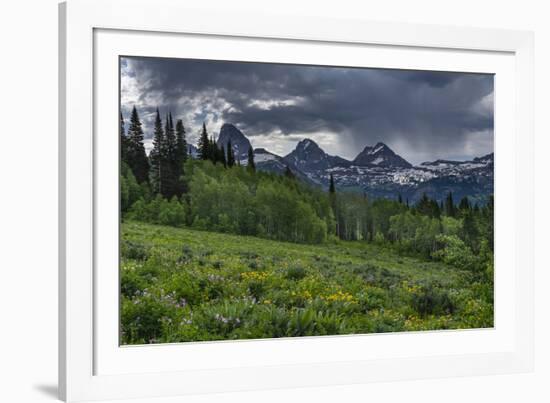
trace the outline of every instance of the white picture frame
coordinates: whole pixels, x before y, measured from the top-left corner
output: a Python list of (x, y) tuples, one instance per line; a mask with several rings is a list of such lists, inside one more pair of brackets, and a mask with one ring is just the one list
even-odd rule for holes
[[(203, 12), (185, 7), (181, 2), (166, 0), (71, 0), (60, 5), (59, 203), (60, 208), (59, 335), (59, 387), (61, 398), (68, 401), (163, 396), (288, 387), (330, 385), (436, 377), (525, 372), (533, 369), (533, 164), (533, 35), (527, 32), (311, 18), (281, 18), (273, 15)], [(117, 326), (118, 310), (117, 249), (109, 245), (117, 245), (118, 205), (118, 188), (117, 149), (101, 134), (118, 128), (118, 69), (118, 56), (122, 54), (153, 56), (187, 57), (328, 64), (335, 54), (348, 65), (417, 69), (453, 70), (494, 73), (496, 78), (495, 103), (495, 211), (496, 233), (495, 328), (452, 332), (420, 332), (379, 335), (367, 335), (146, 346), (132, 348), (118, 347)]]

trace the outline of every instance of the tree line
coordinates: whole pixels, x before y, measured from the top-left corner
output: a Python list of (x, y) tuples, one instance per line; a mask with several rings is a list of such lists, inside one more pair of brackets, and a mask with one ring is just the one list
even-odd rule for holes
[[(158, 108), (155, 117), (153, 137), (153, 148), (148, 157), (145, 150), (143, 128), (135, 105), (131, 112), (129, 129), (125, 132), (125, 124), (122, 114), (120, 114), (120, 134), (121, 156), (122, 163), (128, 166), (138, 184), (147, 189), (154, 194), (159, 194), (168, 199), (174, 196), (181, 197), (186, 191), (184, 177), (184, 165), (188, 158), (188, 146), (186, 138), (186, 132), (182, 120), (178, 119), (174, 127), (171, 111), (167, 114), (163, 125)], [(204, 122), (198, 144), (198, 155), (201, 160), (208, 160), (215, 164), (219, 163), (226, 168), (230, 168), (241, 165), (240, 159), (236, 158), (234, 149), (229, 140), (226, 151), (224, 145), (218, 146), (213, 136), (209, 136)], [(246, 168), (255, 172), (254, 150), (249, 146)]]

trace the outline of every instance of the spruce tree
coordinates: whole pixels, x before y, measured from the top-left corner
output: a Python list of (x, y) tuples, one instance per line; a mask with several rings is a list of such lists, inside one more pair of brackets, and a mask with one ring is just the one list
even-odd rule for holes
[(441, 213), (440, 211), (439, 204), (434, 200), (428, 197), (426, 193), (423, 193), (422, 197), (418, 202), (416, 206), (416, 210), (421, 214), (426, 215), (432, 218), (439, 218)]
[(208, 160), (210, 155), (209, 151), (210, 145), (210, 141), (206, 128), (205, 123), (203, 123), (202, 132), (201, 132), (198, 144), (198, 150), (199, 158), (202, 160)]
[[(333, 174), (330, 174), (330, 178), (329, 191), (330, 194), (335, 194), (335, 185), (334, 181)], [(288, 167), (287, 168), (288, 170)]]
[[(335, 219), (335, 225), (333, 229), (335, 235), (338, 236), (339, 234), (339, 216), (337, 206), (336, 192), (334, 178), (333, 179), (333, 174), (330, 174), (329, 191), (329, 200), (333, 215)], [(289, 170), (288, 165), (285, 169)]]
[(155, 193), (162, 194), (164, 189), (163, 183), (166, 173), (166, 143), (165, 134), (163, 129), (159, 111), (157, 107), (154, 127), (153, 148), (150, 154), (151, 166), (151, 173), (153, 192)]
[(186, 163), (188, 156), (188, 147), (186, 139), (186, 134), (184, 126), (182, 120), (178, 119), (176, 123), (175, 129), (176, 133), (176, 144), (177, 154), (178, 158), (181, 163)]
[(479, 229), (473, 213), (473, 212), (467, 209), (464, 213), (462, 228), (463, 226), (463, 237), (467, 245), (476, 253), (478, 253), (480, 244), (479, 243)]
[(449, 192), (445, 201), (445, 214), (450, 217), (455, 217), (456, 215), (456, 208), (453, 201), (452, 192)]
[(214, 144), (216, 156), (216, 162), (218, 162), (224, 165), (224, 167), (226, 166), (225, 155), (223, 148), (223, 146), (219, 147), (218, 146), (216, 141)]
[(178, 193), (178, 182), (179, 176), (178, 171), (177, 142), (171, 111), (170, 113), (166, 115), (165, 124), (165, 150), (163, 157), (165, 169), (162, 182), (162, 195), (169, 199)]
[(403, 204), (403, 201), (401, 193), (398, 194), (398, 198), (397, 200), (399, 204)]
[(148, 182), (149, 168), (149, 164), (143, 141), (144, 139), (144, 135), (141, 123), (135, 106), (134, 105), (131, 115), (127, 138), (127, 162), (131, 169), (138, 183)]
[(210, 159), (215, 165), (218, 161), (218, 147), (212, 135), (209, 142), (208, 153), (208, 159)]
[(460, 201), (459, 206), (459, 210), (464, 211), (470, 210), (471, 206), (469, 200), (467, 196), (464, 196)]
[(227, 167), (227, 163), (226, 154), (223, 144), (220, 149), (220, 158), (222, 163), (225, 169)]
[(256, 169), (255, 165), (253, 148), (251, 147), (249, 147), (248, 152), (248, 158), (247, 169), (249, 169), (251, 171), (255, 171)]
[(178, 119), (176, 123), (175, 131), (176, 137), (176, 148), (174, 166), (174, 174), (176, 181), (176, 194), (179, 198), (185, 191), (185, 183), (183, 178), (184, 172), (184, 165), (187, 160), (188, 156), (188, 147), (186, 139), (185, 131), (182, 120)]
[(176, 147), (177, 141), (172, 118), (171, 113), (166, 115), (165, 126), (166, 151), (167, 156), (171, 157), (175, 156), (176, 152)]

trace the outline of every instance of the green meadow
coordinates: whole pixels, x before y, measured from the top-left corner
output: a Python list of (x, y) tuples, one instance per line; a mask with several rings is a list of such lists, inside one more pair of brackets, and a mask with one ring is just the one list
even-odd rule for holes
[(441, 259), (403, 252), (386, 241), (351, 241), (334, 238), (318, 244), (303, 244), (277, 241), (250, 236), (211, 232), (184, 227), (164, 226), (128, 220), (121, 225), (121, 344), (134, 344), (288, 337), (493, 327), (493, 286), (486, 273), (454, 266), (452, 256)]

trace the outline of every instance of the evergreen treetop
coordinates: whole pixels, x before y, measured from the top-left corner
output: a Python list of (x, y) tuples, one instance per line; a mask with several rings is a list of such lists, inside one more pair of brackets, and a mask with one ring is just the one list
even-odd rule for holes
[(134, 106), (132, 110), (127, 137), (127, 162), (131, 169), (138, 183), (148, 182), (149, 173), (149, 164), (143, 141), (144, 139), (144, 135), (142, 127), (136, 107)]
[(162, 193), (163, 189), (162, 185), (164, 176), (166, 173), (166, 161), (167, 157), (166, 146), (166, 140), (158, 107), (157, 109), (154, 125), (153, 148), (150, 154), (151, 166), (151, 174), (154, 192), (158, 193)]
[(180, 160), (180, 164), (185, 162), (188, 157), (188, 147), (186, 139), (186, 134), (184, 126), (182, 120), (178, 119), (176, 123), (175, 129), (176, 135), (176, 142), (177, 154)]
[(456, 208), (454, 204), (452, 193), (453, 192), (449, 192), (445, 200), (445, 214), (450, 217), (455, 217), (456, 215)]
[(329, 193), (334, 194), (335, 192), (335, 185), (333, 175), (334, 174), (330, 174), (330, 178)]
[(252, 147), (249, 147), (248, 150), (248, 159), (247, 168), (252, 171), (255, 171), (256, 167), (255, 166), (254, 156), (254, 152)]
[(198, 148), (199, 158), (203, 160), (205, 160), (209, 159), (209, 155), (210, 141), (206, 128), (205, 123), (203, 123), (202, 132), (201, 132), (198, 144)]

